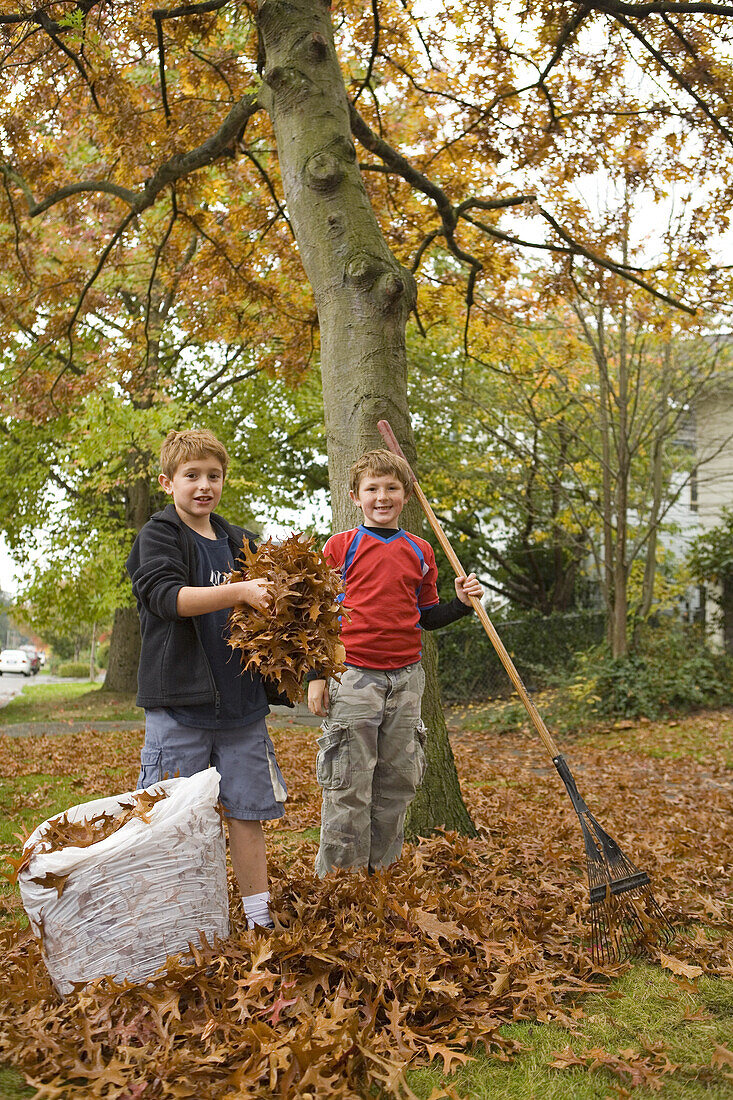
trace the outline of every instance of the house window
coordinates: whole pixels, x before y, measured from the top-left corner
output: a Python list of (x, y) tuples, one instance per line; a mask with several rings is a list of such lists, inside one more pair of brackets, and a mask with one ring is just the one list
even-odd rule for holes
[(690, 477), (689, 485), (690, 489), (690, 510), (696, 513), (698, 510), (698, 487), (697, 470), (692, 470)]

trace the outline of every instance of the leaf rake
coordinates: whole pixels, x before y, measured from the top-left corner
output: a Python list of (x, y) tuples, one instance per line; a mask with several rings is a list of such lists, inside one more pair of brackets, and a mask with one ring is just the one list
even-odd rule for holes
[[(605, 965), (620, 961), (658, 943), (669, 943), (675, 933), (652, 892), (649, 876), (631, 863), (614, 840), (593, 817), (578, 790), (572, 773), (529, 695), (511, 659), (480, 601), (472, 597), (471, 603), (503, 666), (513, 684), (565, 787), (578, 817), (584, 841), (589, 885), (592, 959), (596, 964)], [(414, 492), (432, 529), (457, 576), (464, 577), (466, 573), (411, 470)], [(389, 450), (406, 458), (388, 422), (380, 419), (377, 426)]]

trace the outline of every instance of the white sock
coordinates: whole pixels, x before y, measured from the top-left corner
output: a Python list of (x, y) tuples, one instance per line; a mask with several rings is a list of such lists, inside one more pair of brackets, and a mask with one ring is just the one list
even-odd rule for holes
[(242, 897), (244, 909), (248, 924), (248, 928), (253, 928), (255, 924), (263, 927), (271, 922), (269, 907), (270, 894), (269, 890), (264, 892)]

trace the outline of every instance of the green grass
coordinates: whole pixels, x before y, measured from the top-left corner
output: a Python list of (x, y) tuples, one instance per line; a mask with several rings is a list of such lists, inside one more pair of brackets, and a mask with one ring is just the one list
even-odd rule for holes
[[(83, 789), (76, 779), (37, 774), (30, 776), (22, 776), (0, 781), (0, 854), (17, 856), (21, 853), (22, 843), (18, 836), (25, 837), (39, 824), (56, 813), (61, 813), (70, 806), (85, 800)], [(5, 878), (0, 878), (0, 921), (20, 919), (23, 924), (27, 922), (20, 904), (17, 890)], [(0, 869), (6, 871), (10, 869), (8, 864), (1, 859)]]
[[(710, 1065), (716, 1045), (730, 1049), (733, 1044), (733, 983), (719, 978), (701, 978), (697, 992), (683, 989), (672, 976), (652, 965), (634, 964), (628, 973), (611, 983), (607, 993), (588, 996), (576, 1004), (581, 1011), (574, 1034), (559, 1025), (526, 1021), (502, 1028), (502, 1033), (522, 1044), (522, 1051), (510, 1062), (495, 1061), (481, 1052), (449, 1077), (443, 1073), (441, 1061), (409, 1072), (407, 1082), (421, 1100), (426, 1100), (436, 1088), (449, 1084), (458, 1096), (479, 1100), (600, 1100), (628, 1095), (623, 1089), (632, 1089), (633, 1100), (652, 1100), (653, 1096), (673, 1100), (729, 1100), (733, 1093), (730, 1067), (714, 1068)], [(636, 1052), (661, 1065), (666, 1057), (674, 1068), (670, 1074), (652, 1070), (652, 1078), (635, 1081), (621, 1068), (552, 1068), (551, 1063), (569, 1046), (578, 1058), (591, 1049), (634, 1063), (628, 1051)]]
[(68, 721), (129, 721), (140, 720), (141, 726), (144, 721), (143, 712), (135, 706), (134, 695), (104, 692), (101, 685), (92, 685), (90, 681), (74, 683), (29, 685), (24, 688), (22, 694), (14, 698), (0, 710), (0, 726), (29, 722)]
[(304, 843), (310, 841), (318, 842), (320, 838), (320, 826), (311, 826), (300, 830), (280, 829), (274, 829), (268, 836), (268, 844), (276, 844), (279, 849), (293, 856)]
[(73, 777), (38, 773), (31, 775), (0, 779), (0, 846), (2, 850), (20, 845), (14, 838), (14, 833), (31, 830), (37, 824), (77, 803), (89, 800), (82, 781)]
[(0, 1100), (25, 1100), (36, 1095), (36, 1090), (25, 1085), (22, 1075), (9, 1068), (0, 1066)]
[[(643, 718), (580, 724), (561, 692), (550, 691), (536, 695), (534, 700), (550, 731), (578, 745), (607, 750), (619, 749), (657, 758), (678, 759), (689, 757), (703, 764), (710, 762), (712, 756), (729, 768), (733, 768), (733, 739), (728, 735), (733, 727), (733, 710), (729, 708), (713, 709), (654, 720)], [(489, 730), (494, 734), (513, 733), (530, 726), (530, 720), (522, 703), (515, 698), (453, 708), (447, 712), (447, 726), (470, 732)]]
[[(529, 725), (530, 719), (524, 706), (516, 696), (505, 699), (498, 699), (482, 703), (473, 703), (447, 708), (446, 719), (449, 727), (455, 726), (467, 731), (480, 732), (489, 728), (493, 733), (509, 733), (516, 732)], [(573, 707), (569, 705), (568, 697), (555, 690), (548, 690), (534, 694), (533, 699), (547, 725), (558, 734), (572, 734), (586, 729), (589, 724), (588, 718), (581, 720)]]

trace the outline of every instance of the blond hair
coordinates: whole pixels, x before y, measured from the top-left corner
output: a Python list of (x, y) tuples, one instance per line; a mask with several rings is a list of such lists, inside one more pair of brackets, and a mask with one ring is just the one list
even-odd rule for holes
[(182, 463), (203, 459), (210, 456), (219, 461), (225, 476), (229, 460), (229, 456), (224, 446), (211, 431), (191, 429), (180, 431), (170, 430), (162, 446), (160, 458), (162, 473), (170, 479)]
[(408, 462), (400, 456), (388, 450), (382, 449), (377, 449), (364, 454), (352, 465), (349, 472), (350, 486), (351, 491), (356, 495), (363, 478), (367, 476), (392, 476), (401, 482), (407, 494), (411, 491), (413, 484), (413, 476)]

